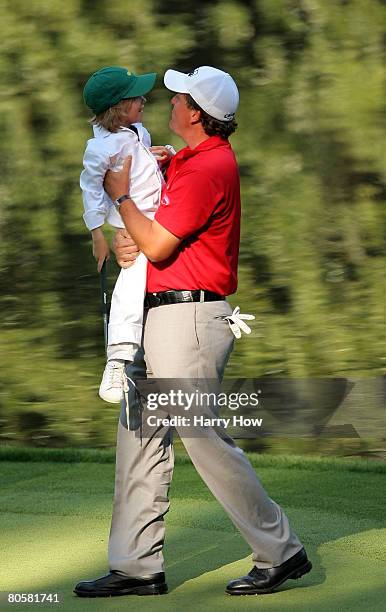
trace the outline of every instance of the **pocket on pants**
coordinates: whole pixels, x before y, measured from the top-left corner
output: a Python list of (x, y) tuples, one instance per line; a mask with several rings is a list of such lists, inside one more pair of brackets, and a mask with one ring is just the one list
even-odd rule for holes
[(233, 311), (227, 301), (220, 301), (218, 302), (212, 302), (196, 303), (195, 320), (195, 328), (200, 354), (200, 377), (214, 378), (221, 379), (234, 344), (234, 336), (227, 321), (223, 317), (228, 316)]

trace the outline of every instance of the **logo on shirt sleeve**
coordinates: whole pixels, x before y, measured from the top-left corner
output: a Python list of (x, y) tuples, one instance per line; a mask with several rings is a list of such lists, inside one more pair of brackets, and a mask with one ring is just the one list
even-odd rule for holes
[(160, 204), (166, 206), (170, 204), (170, 201), (168, 195), (165, 193), (162, 197), (160, 203)]

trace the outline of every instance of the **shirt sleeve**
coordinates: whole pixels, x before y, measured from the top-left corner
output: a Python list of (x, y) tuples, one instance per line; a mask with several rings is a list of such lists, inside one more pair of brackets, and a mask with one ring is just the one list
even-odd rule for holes
[(183, 172), (174, 178), (170, 186), (167, 185), (163, 192), (159, 208), (155, 216), (156, 221), (180, 239), (185, 239), (199, 231), (207, 223), (222, 196), (217, 191), (212, 179), (201, 170)]
[(110, 165), (110, 158), (102, 151), (96, 150), (89, 146), (86, 149), (83, 160), (84, 169), (81, 174), (80, 179), (80, 185), (82, 192), (84, 211), (83, 218), (86, 225), (90, 231), (102, 225), (105, 221), (109, 208), (103, 186), (104, 177)]

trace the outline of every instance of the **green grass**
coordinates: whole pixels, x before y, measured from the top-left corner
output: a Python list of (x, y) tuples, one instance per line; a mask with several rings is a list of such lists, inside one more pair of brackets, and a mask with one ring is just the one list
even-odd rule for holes
[(386, 539), (384, 512), (386, 497), (385, 477), (386, 465), (381, 462), (331, 460), (294, 457), (252, 456), (252, 461), (271, 496), (283, 505), (314, 564), (314, 570), (300, 581), (290, 581), (273, 594), (259, 597), (235, 598), (224, 595), (224, 587), (228, 580), (250, 570), (250, 550), (220, 507), (203, 484), (185, 456), (178, 456), (171, 493), (171, 512), (166, 516), (167, 536), (165, 548), (166, 569), (170, 592), (168, 596), (153, 598), (126, 597), (103, 600), (77, 599), (71, 592), (76, 581), (100, 576), (107, 568), (106, 552), (113, 490), (113, 453), (109, 451), (88, 451), (41, 450), (0, 448), (1, 506), (1, 558), (0, 591), (37, 592), (61, 592), (65, 601), (60, 610), (173, 610), (223, 611), (254, 610), (258, 607), (278, 612), (288, 612), (383, 610), (385, 601)]

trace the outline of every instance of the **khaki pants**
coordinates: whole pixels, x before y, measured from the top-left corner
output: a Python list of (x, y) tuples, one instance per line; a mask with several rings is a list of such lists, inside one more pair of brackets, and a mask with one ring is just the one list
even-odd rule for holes
[[(136, 431), (127, 430), (124, 405), (118, 428), (115, 491), (114, 505), (109, 545), (109, 568), (131, 576), (142, 576), (163, 571), (164, 514), (169, 510), (168, 490), (172, 478), (174, 462), (170, 428), (161, 426), (141, 439)], [(186, 430), (176, 427), (181, 439), (198, 473), (228, 514), (253, 551), (253, 562), (257, 567), (265, 568), (279, 565), (298, 552), (303, 546), (290, 528), (287, 517), (276, 503), (269, 498), (246, 457), (229, 436), (220, 436), (212, 427), (203, 427), (195, 437), (186, 435)], [(158, 378), (216, 378), (221, 381), (233, 344), (233, 334), (221, 316), (232, 314), (227, 301), (214, 302), (173, 304), (150, 309), (145, 323), (144, 348), (148, 376)], [(132, 378), (136, 373), (130, 372)]]

